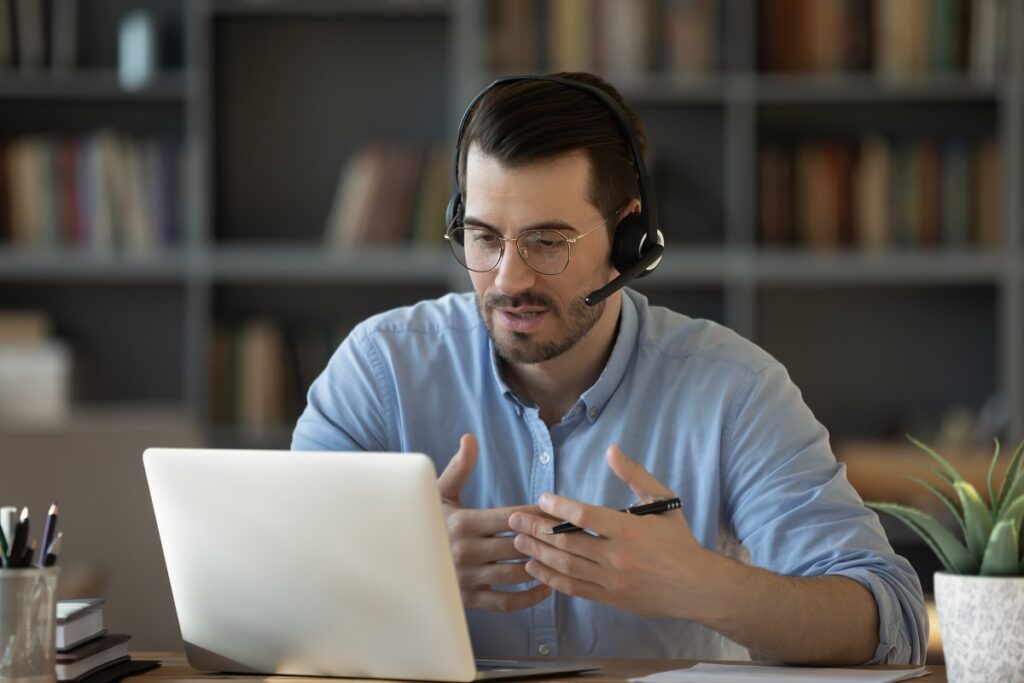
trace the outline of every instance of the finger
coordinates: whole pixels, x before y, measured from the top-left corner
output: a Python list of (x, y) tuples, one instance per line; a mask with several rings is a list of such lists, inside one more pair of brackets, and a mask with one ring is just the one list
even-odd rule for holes
[(507, 536), (498, 538), (470, 539), (456, 539), (452, 541), (451, 548), (453, 559), (457, 567), (470, 567), (511, 560), (522, 560), (525, 556), (514, 548), (514, 536)]
[(607, 449), (606, 458), (609, 466), (618, 478), (628, 485), (637, 498), (644, 502), (649, 502), (656, 499), (675, 496), (674, 492), (665, 486), (646, 470), (643, 466), (627, 457), (618, 446), (612, 445)]
[(607, 592), (600, 585), (587, 581), (569, 577), (546, 565), (538, 560), (531, 560), (525, 566), (527, 572), (541, 583), (560, 593), (589, 600), (607, 602)]
[(625, 515), (618, 511), (603, 507), (586, 504), (576, 500), (564, 497), (551, 493), (544, 493), (539, 500), (539, 507), (546, 513), (554, 518), (567, 521), (581, 528), (595, 531), (605, 538), (616, 536), (623, 527)]
[(607, 545), (608, 539), (586, 533), (571, 533), (553, 534), (549, 533), (553, 526), (563, 521), (552, 522), (550, 517), (533, 515), (523, 512), (519, 512), (510, 516), (510, 525), (514, 531), (532, 536), (539, 541), (574, 554), (583, 556), (599, 562), (604, 557), (603, 552)]
[(458, 505), (461, 491), (474, 467), (477, 459), (478, 447), (475, 437), (470, 434), (464, 434), (461, 438), (458, 452), (451, 459), (437, 480), (442, 500)]
[(590, 559), (555, 547), (525, 534), (515, 536), (515, 547), (522, 553), (552, 569), (564, 576), (599, 584), (606, 573), (597, 563)]
[(540, 584), (521, 591), (505, 591), (482, 590), (472, 591), (467, 597), (467, 606), (472, 607), (504, 611), (513, 611), (525, 609), (534, 606), (549, 596), (552, 588), (544, 584)]
[(454, 537), (487, 537), (511, 531), (509, 520), (514, 513), (521, 512), (537, 515), (544, 515), (537, 505), (522, 505), (491, 509), (463, 509), (450, 513), (448, 522), (450, 535)]
[(471, 587), (483, 587), (487, 588), (497, 585), (515, 585), (533, 582), (533, 578), (525, 571), (525, 562), (503, 562), (462, 568), (457, 571), (460, 586)]

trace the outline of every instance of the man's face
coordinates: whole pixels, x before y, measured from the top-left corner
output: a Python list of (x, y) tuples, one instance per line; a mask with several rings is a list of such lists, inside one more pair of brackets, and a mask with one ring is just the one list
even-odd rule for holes
[[(564, 272), (546, 276), (531, 269), (508, 242), (498, 267), (484, 273), (470, 272), (479, 311), (500, 356), (508, 362), (524, 364), (539, 363), (561, 355), (583, 340), (605, 311), (605, 302), (590, 308), (582, 298), (607, 283), (615, 273), (610, 263), (610, 242), (606, 228), (600, 228), (570, 246), (570, 260)], [(525, 229), (539, 228), (556, 229), (570, 239), (598, 226), (606, 217), (585, 199), (590, 177), (590, 161), (583, 152), (575, 152), (544, 161), (510, 169), (472, 145), (467, 156), (465, 227), (490, 227), (505, 238), (515, 238)]]

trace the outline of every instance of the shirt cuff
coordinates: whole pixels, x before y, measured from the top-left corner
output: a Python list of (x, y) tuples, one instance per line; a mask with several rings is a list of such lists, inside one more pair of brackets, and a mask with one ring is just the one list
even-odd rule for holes
[[(906, 576), (895, 579), (876, 571), (850, 569), (835, 573), (858, 582), (872, 593), (877, 605), (879, 625), (878, 644), (872, 659), (864, 664), (886, 664), (921, 665), (925, 663), (928, 635), (928, 618), (920, 588), (904, 585), (907, 581)], [(916, 574), (912, 583), (917, 584)]]

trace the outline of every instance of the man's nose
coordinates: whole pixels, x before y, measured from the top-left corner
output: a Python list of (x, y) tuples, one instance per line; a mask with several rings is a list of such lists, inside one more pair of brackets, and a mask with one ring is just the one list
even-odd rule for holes
[(523, 253), (517, 242), (509, 242), (498, 266), (495, 284), (502, 293), (509, 295), (513, 295), (529, 289), (535, 284), (537, 274), (526, 262), (527, 253)]

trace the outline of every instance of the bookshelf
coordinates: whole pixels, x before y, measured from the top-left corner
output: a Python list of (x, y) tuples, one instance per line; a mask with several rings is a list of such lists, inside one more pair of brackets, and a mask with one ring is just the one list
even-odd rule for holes
[[(161, 31), (161, 73), (148, 87), (126, 92), (117, 82), (116, 34), (119, 20), (138, 0), (92, 0), (80, 4), (78, 65), (65, 72), (0, 70), (0, 147), (21, 136), (87, 136), (102, 128), (133, 136), (158, 136), (181, 144), (187, 173), (177, 205), (176, 240), (153, 249), (85, 249), (62, 243), (29, 249), (11, 244), (0, 225), (0, 308), (45, 311), (76, 360), (73, 424), (35, 431), (40, 440), (14, 441), (20, 426), (0, 426), (2, 441), (44, 472), (54, 471), (42, 452), (69, 458), (86, 432), (98, 435), (88, 449), (101, 454), (116, 443), (120, 460), (103, 471), (137, 478), (122, 492), (140, 492), (141, 472), (125, 469), (154, 435), (124, 439), (120, 432), (139, 429), (138, 410), (184, 413), (189, 424), (156, 433), (164, 444), (286, 448), (305, 387), (346, 327), (381, 310), (469, 287), (469, 279), (442, 244), (388, 243), (349, 249), (323, 243), (324, 228), (344, 163), (372, 140), (448, 149), (466, 103), (486, 84), (515, 65), (495, 65), (491, 34), (497, 6), (516, 2), (538, 14), (549, 0), (148, 0)], [(884, 463), (908, 461), (891, 439), (905, 429), (926, 437), (942, 415), (960, 404), (978, 412), (1000, 394), (1004, 443), (1024, 438), (1024, 2), (992, 0), (1009, 8), (1009, 53), (995, 75), (962, 69), (889, 77), (858, 68), (835, 73), (762, 69), (760, 11), (772, 0), (683, 0), (674, 4), (712, 7), (716, 48), (706, 69), (638, 69), (610, 77), (644, 119), (652, 144), (651, 159), (669, 251), (655, 275), (634, 284), (656, 304), (724, 323), (766, 348), (787, 366), (813, 410), (832, 432), (838, 454), (864, 482)], [(842, 141), (855, 150), (868, 132), (894, 139), (944, 139), (954, 133), (996, 142), (1000, 155), (998, 245), (819, 249), (761, 243), (759, 153), (764, 145)], [(289, 355), (278, 383), (281, 405), (221, 405), (223, 388), (239, 394), (247, 386), (217, 361), (218, 337), (238, 346), (246, 329), (253, 344)], [(178, 647), (167, 595), (158, 629), (152, 611), (139, 607), (130, 630), (155, 649)], [(903, 527), (883, 521), (891, 538), (929, 584), (933, 558)], [(159, 576), (159, 551), (154, 546), (137, 576)], [(562, 10), (579, 15), (602, 1), (565, 0)], [(789, 6), (865, 4), (786, 0)], [(109, 603), (145, 605), (148, 586), (134, 598)], [(132, 508), (149, 520), (144, 496)]]
[[(14, 56), (0, 71), (0, 137), (5, 163), (3, 217), (0, 221), (0, 309), (43, 311), (51, 319), (55, 334), (68, 342), (73, 354), (74, 399), (80, 413), (105, 405), (141, 404), (167, 406), (182, 413), (189, 360), (180, 352), (186, 342), (183, 321), (187, 292), (184, 233), (160, 242), (152, 248), (129, 248), (125, 224), (109, 224), (103, 236), (90, 216), (88, 235), (72, 231), (63, 214), (49, 225), (51, 232), (41, 237), (34, 222), (31, 233), (16, 230), (10, 181), (13, 173), (12, 149), (30, 140), (23, 148), (54, 164), (53, 177), (65, 178), (64, 153), (73, 154), (77, 173), (85, 174), (82, 165), (100, 159), (99, 147), (107, 153), (119, 144), (133, 145), (134, 161), (143, 163), (145, 141), (160, 141), (171, 164), (174, 149), (184, 146), (188, 92), (181, 41), (184, 14), (176, 1), (158, 0), (147, 7), (162, 29), (156, 44), (161, 72), (144, 87), (129, 91), (119, 85), (116, 67), (117, 26), (123, 13), (139, 4), (120, 0), (100, 0), (78, 6), (73, 21), (76, 46), (74, 66), (24, 68)], [(53, 204), (58, 184), (30, 182), (34, 202)], [(43, 23), (40, 36), (48, 43), (53, 23)], [(184, 205), (184, 195), (176, 192), (174, 203)], [(132, 240), (148, 236), (133, 228)], [(29, 200), (22, 190), (22, 209)]]
[[(961, 403), (978, 411), (997, 392), (1005, 405), (1004, 437), (1024, 437), (1024, 17), (1020, 3), (1010, 2), (1006, 64), (992, 77), (957, 69), (893, 78), (855, 67), (839, 73), (764, 70), (759, 3), (713, 1), (714, 50), (707, 67), (685, 71), (661, 67), (610, 75), (646, 123), (669, 253), (656, 275), (635, 285), (657, 303), (724, 323), (762, 345), (783, 361), (835, 438), (887, 438), (910, 426), (933, 426), (943, 412)], [(291, 413), (256, 430), (212, 419), (211, 395), (219, 373), (209, 353), (215, 329), (267, 318), (287, 329), (350, 324), (374, 312), (452, 290), (466, 290), (469, 282), (442, 245), (394, 243), (347, 250), (323, 244), (324, 226), (344, 162), (371, 139), (445, 148), (468, 100), (486, 83), (515, 64), (495, 64), (491, 32), (502, 1), (200, 0), (155, 3), (157, 13), (170, 29), (171, 69), (145, 89), (126, 93), (117, 84), (112, 44), (118, 17), (134, 3), (104, 0), (80, 17), (81, 65), (69, 74), (0, 74), (0, 135), (83, 134), (102, 126), (138, 134), (161, 132), (181, 141), (191, 173), (181, 202), (180, 241), (151, 253), (0, 247), (0, 306), (46, 309), (76, 350), (85, 377), (75, 397), (84, 404), (143, 400), (176, 405), (196, 419), (212, 444), (285, 446)], [(816, 249), (761, 244), (758, 155), (764, 145), (841, 140), (855, 148), (867, 132), (899, 139), (959, 135), (996, 142), (1000, 155), (998, 246), (983, 249), (966, 246)], [(145, 381), (101, 380), (126, 373), (113, 359), (147, 357), (127, 369)], [(581, 3), (566, 2), (563, 17), (586, 11)]]

